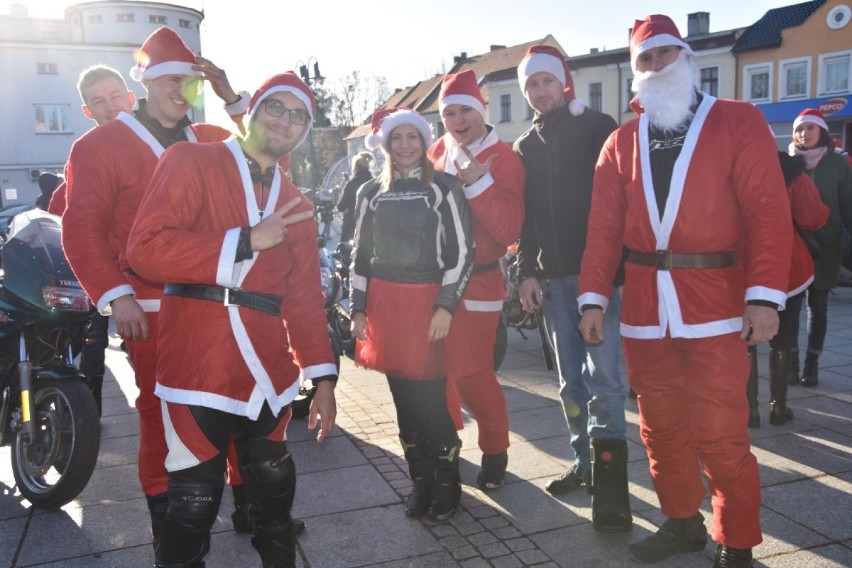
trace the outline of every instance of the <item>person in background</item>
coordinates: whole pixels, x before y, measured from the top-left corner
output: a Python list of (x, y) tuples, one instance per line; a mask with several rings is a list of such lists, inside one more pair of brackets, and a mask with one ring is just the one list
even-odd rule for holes
[(355, 209), (357, 190), (365, 183), (373, 179), (371, 168), (374, 158), (370, 152), (365, 151), (352, 158), (350, 179), (345, 184), (341, 197), (336, 206), (337, 210), (344, 213), (341, 231), (340, 242), (350, 241), (354, 238), (355, 222)]
[(497, 329), (505, 295), (505, 286), (499, 264), (508, 247), (517, 241), (524, 218), (524, 185), (526, 172), (522, 161), (512, 149), (498, 138), (496, 130), (485, 122), (485, 106), (474, 71), (466, 71), (444, 76), (439, 96), (439, 110), (447, 132), (430, 147), (427, 155), (437, 169), (457, 176), (463, 183), (463, 192), (472, 212), (475, 261), (473, 272), (462, 302), (458, 305), (445, 346), (450, 410), (458, 429), (462, 427), (458, 397), (476, 418), (479, 431), (479, 446), (483, 454), (476, 485), (486, 491), (502, 487), (508, 462), (509, 428), (505, 397), (495, 375), (493, 355)]
[(404, 503), (406, 516), (428, 515), (432, 521), (445, 521), (456, 511), (461, 495), (459, 468), (460, 442), (445, 399), (447, 387), (443, 349), (453, 318), (470, 276), (473, 259), (470, 211), (456, 177), (436, 171), (425, 153), (432, 139), (429, 123), (413, 110), (399, 108), (374, 112), (366, 146), (374, 150), (381, 147), (386, 160), (380, 177), (362, 186), (358, 193), (350, 294), (354, 335), (357, 339), (355, 364), (385, 373), (395, 405), (401, 443), (414, 487)]
[[(793, 414), (786, 404), (791, 371), (790, 352), (797, 342), (798, 336), (794, 332), (798, 327), (797, 323), (805, 291), (814, 279), (814, 261), (812, 255), (801, 236), (794, 230), (786, 308), (779, 313), (779, 330), (777, 335), (770, 340), (769, 362), (770, 378), (770, 409), (769, 422), (773, 425), (781, 425), (793, 419)], [(810, 232), (816, 231), (825, 225), (830, 211), (822, 202), (818, 191), (809, 177), (803, 174), (805, 167), (804, 159), (799, 156), (793, 157), (784, 152), (779, 152), (779, 158), (790, 203), (794, 229)], [(748, 428), (759, 428), (761, 422), (758, 407), (758, 377), (757, 346), (749, 346), (750, 371), (747, 390), (750, 411)]]
[(317, 106), (309, 87), (290, 71), (268, 78), (249, 101), (247, 138), (207, 144), (177, 143), (166, 151), (156, 169), (128, 239), (127, 258), (139, 277), (165, 283), (159, 324), (156, 396), (161, 398), (168, 445), (168, 505), (156, 554), (155, 566), (165, 568), (202, 566), (222, 495), (226, 457), (232, 439), (251, 502), (249, 510), (252, 541), (265, 567), (295, 567), (295, 537), (291, 511), (296, 485), (295, 465), (286, 444), (291, 402), (298, 393), (300, 372), (318, 387), (310, 409), (309, 429), (322, 424), (316, 441), (322, 442), (333, 429), (336, 413), (334, 390), (337, 372), (327, 333), (312, 205), (281, 169), (278, 162), (306, 139)]
[[(806, 108), (796, 118), (793, 125), (793, 140), (789, 147), (789, 154), (802, 156), (805, 160), (806, 174), (812, 178), (823, 202), (831, 211), (826, 225), (814, 234), (821, 250), (820, 257), (815, 260), (815, 279), (806, 291), (808, 311), (808, 330), (807, 351), (799, 385), (807, 387), (816, 387), (819, 381), (819, 358), (823, 348), (827, 327), (827, 306), (829, 293), (837, 284), (842, 256), (843, 231), (852, 232), (852, 170), (844, 157), (834, 151), (834, 145), (829, 135), (824, 116), (819, 110)], [(798, 345), (791, 354), (793, 372), (790, 381), (799, 376)], [(794, 337), (798, 338), (798, 316), (795, 320)]]
[[(619, 371), (618, 319), (621, 301), (616, 293), (606, 313), (607, 333), (615, 340), (599, 346), (585, 344), (578, 328), (580, 316), (576, 308), (577, 286), (581, 259), (586, 246), (586, 235), (596, 161), (606, 138), (617, 127), (614, 118), (586, 107), (576, 96), (570, 71), (561, 53), (550, 45), (531, 46), (518, 68), (519, 87), (535, 113), (532, 127), (516, 141), (514, 147), (526, 166), (526, 216), (519, 244), (519, 271), (521, 304), (529, 312), (541, 312), (549, 341), (555, 352), (560, 386), (559, 393), (575, 457), (572, 467), (546, 485), (548, 493), (561, 494), (586, 486), (592, 494), (593, 525), (596, 530), (627, 531), (633, 526), (628, 494), (626, 424), (624, 409), (626, 387)], [(620, 278), (609, 282), (612, 288), (620, 284)]]
[(706, 493), (701, 469), (708, 479), (713, 511), (712, 536), (716, 543), (715, 568), (746, 568), (752, 565), (752, 548), (761, 542), (759, 475), (747, 430), (749, 410), (744, 394), (749, 372), (747, 345), (770, 340), (778, 330), (778, 313), (787, 296), (793, 225), (774, 140), (762, 113), (749, 103), (717, 99), (698, 90), (698, 75), (693, 52), (669, 17), (654, 14), (634, 23), (629, 43), (635, 98), (631, 105), (639, 117), (620, 126), (606, 141), (597, 165), (577, 302), (582, 314), (579, 330), (592, 346), (619, 339), (603, 326), (611, 295), (611, 283), (627, 247), (620, 331), (640, 414), (640, 433), (647, 450), (651, 474), (665, 521), (655, 534), (629, 546), (634, 560), (657, 563), (675, 554), (703, 550), (708, 534), (699, 509)]
[(52, 173), (44, 172), (39, 175), (38, 184), (41, 192), (35, 203), (35, 207), (40, 210), (47, 211), (51, 197), (56, 190), (63, 182), (63, 178)]

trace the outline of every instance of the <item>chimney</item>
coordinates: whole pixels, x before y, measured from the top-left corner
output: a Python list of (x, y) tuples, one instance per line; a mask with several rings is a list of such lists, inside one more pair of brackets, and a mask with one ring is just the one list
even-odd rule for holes
[(504, 49), (507, 47), (504, 45), (497, 45), (493, 44), (491, 45), (490, 46), (490, 50), (491, 52), (502, 49)]
[(599, 51), (599, 49), (595, 47), (590, 49), (590, 54), (597, 54)]
[(696, 12), (688, 14), (688, 37), (707, 34), (709, 33), (709, 12)]
[(460, 52), (462, 53), (458, 56), (454, 56), (454, 64), (461, 62), (464, 62), (467, 58), (467, 53), (465, 52)]

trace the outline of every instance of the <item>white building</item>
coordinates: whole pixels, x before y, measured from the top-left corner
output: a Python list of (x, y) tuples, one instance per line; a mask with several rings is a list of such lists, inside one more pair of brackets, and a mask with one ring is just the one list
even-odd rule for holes
[[(152, 32), (164, 25), (174, 29), (194, 52), (200, 53), (200, 25), (205, 15), (197, 10), (160, 2), (109, 0), (78, 3), (68, 8), (63, 19), (30, 18), (25, 6), (12, 4), (10, 15), (0, 15), (0, 77), (5, 78), (0, 93), (0, 123), (4, 129), (0, 141), (0, 202), (3, 206), (33, 202), (40, 193), (37, 182), (40, 172), (62, 173), (72, 143), (95, 124), (80, 111), (81, 101), (75, 84), (81, 71), (94, 64), (106, 64), (119, 70), (139, 98), (145, 95), (142, 85), (129, 79), (129, 70), (135, 63), (134, 54)], [(192, 120), (203, 120), (203, 111), (197, 110), (190, 114)]]

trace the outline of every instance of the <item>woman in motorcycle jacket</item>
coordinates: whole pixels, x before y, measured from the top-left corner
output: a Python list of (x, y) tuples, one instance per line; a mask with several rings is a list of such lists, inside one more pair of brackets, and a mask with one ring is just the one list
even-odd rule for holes
[(416, 112), (406, 109), (387, 109), (374, 113), (367, 145), (371, 150), (381, 147), (386, 157), (383, 173), (377, 180), (367, 183), (358, 191), (351, 284), (353, 332), (357, 339), (356, 364), (386, 374), (397, 412), (400, 437), (414, 487), (405, 504), (406, 516), (418, 516), (428, 513), (430, 519), (443, 522), (455, 512), (461, 494), (458, 461), (461, 444), (447, 408), (442, 343), (448, 332), (453, 314), (470, 277), (474, 257), (471, 214), (456, 178), (435, 170), (424, 154), (432, 140), (429, 124)]

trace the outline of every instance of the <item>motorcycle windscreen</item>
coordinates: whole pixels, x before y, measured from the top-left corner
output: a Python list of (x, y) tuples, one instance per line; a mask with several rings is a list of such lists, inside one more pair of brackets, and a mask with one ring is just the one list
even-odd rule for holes
[(4, 275), (4, 285), (12, 294), (29, 303), (43, 307), (44, 301), (42, 290), (43, 286), (61, 286), (81, 288), (64, 255), (61, 245), (61, 218), (42, 211), (34, 210), (16, 216), (11, 227), (12, 233), (2, 249), (2, 259)]

